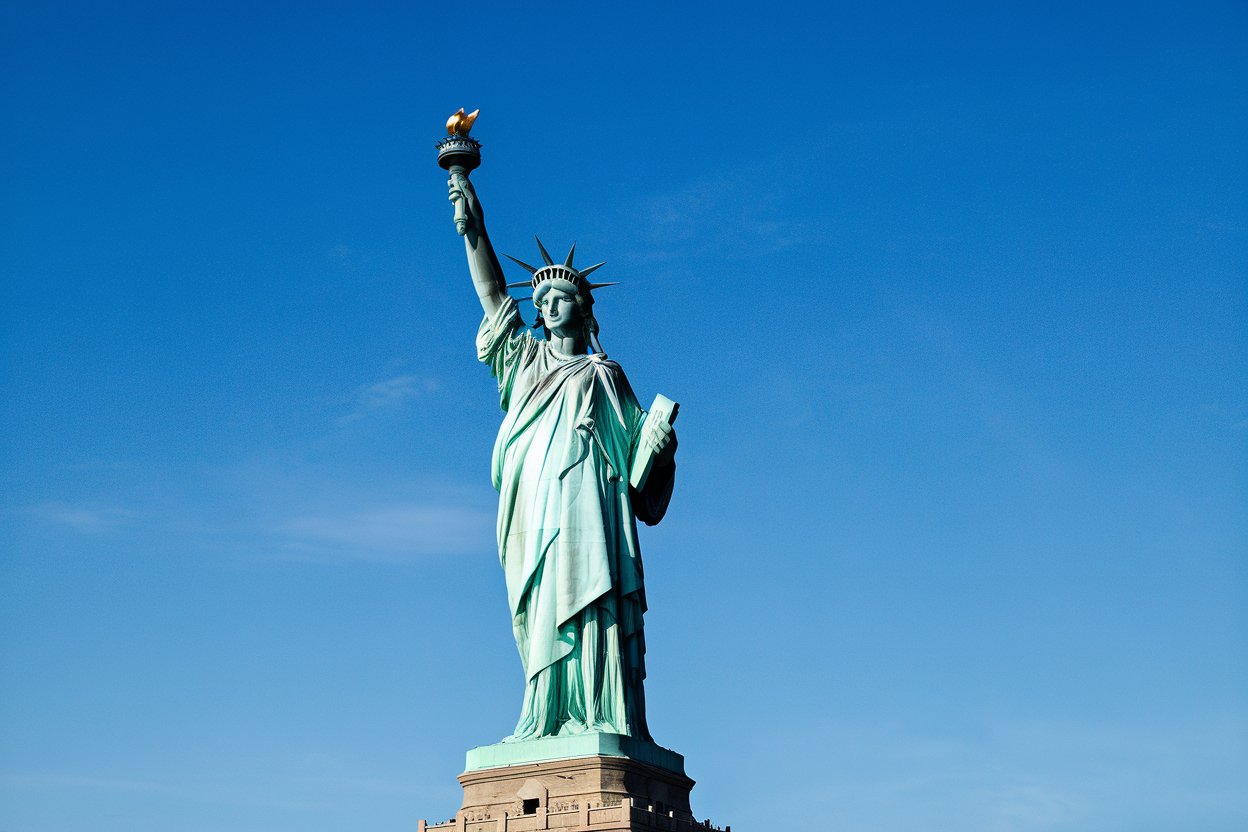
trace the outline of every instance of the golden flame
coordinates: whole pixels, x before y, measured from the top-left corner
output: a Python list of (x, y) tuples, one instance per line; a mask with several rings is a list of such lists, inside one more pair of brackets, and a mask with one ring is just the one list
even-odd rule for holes
[(447, 134), (452, 136), (456, 135), (467, 136), (480, 111), (476, 110), (469, 114), (465, 114), (465, 109), (461, 107), (458, 111), (450, 116), (446, 123)]

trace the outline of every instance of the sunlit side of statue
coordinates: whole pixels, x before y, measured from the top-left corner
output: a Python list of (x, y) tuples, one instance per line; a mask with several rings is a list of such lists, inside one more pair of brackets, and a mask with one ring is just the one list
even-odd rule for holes
[[(526, 679), (521, 714), (510, 741), (598, 732), (648, 739), (643, 688), (645, 590), (636, 521), (655, 524), (663, 517), (673, 490), (676, 440), (670, 423), (676, 412), (656, 407), (648, 419), (619, 364), (607, 357), (600, 344), (594, 292), (608, 285), (587, 280), (601, 263), (579, 270), (574, 264), (575, 244), (560, 264), (537, 242), (542, 265), (534, 267), (512, 257), (531, 277), (509, 287), (486, 231), (484, 213), (468, 174), (479, 162), (479, 146), (467, 133), (478, 113), (465, 115), (462, 109), (447, 122), (448, 137), (439, 145), (458, 231), (464, 238), (471, 278), (485, 314), (477, 334), (477, 354), (496, 379), (504, 417), (493, 451), (492, 477), (500, 496), (497, 536), (515, 637)], [(517, 302), (506, 290), (520, 286), (531, 288), (538, 321), (531, 329), (522, 322)]]

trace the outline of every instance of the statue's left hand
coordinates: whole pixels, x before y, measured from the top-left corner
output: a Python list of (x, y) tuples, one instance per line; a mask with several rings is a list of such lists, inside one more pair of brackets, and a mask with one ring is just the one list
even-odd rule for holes
[(655, 465), (665, 466), (672, 464), (677, 446), (676, 434), (673, 427), (660, 420), (653, 420), (648, 423), (641, 438), (656, 454)]

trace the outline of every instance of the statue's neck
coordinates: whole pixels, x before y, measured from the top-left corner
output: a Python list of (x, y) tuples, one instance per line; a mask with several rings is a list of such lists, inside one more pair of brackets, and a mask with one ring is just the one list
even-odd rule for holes
[(547, 339), (552, 349), (564, 355), (571, 356), (580, 356), (586, 354), (586, 344), (583, 336), (561, 335), (551, 330)]

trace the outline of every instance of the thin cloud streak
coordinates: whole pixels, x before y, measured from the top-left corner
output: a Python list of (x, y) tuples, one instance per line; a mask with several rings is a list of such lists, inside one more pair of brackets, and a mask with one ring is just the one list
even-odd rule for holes
[(143, 513), (122, 507), (106, 506), (75, 505), (63, 502), (51, 502), (25, 508), (22, 512), (49, 524), (65, 527), (81, 534), (95, 536), (114, 533), (144, 517)]
[(392, 560), (416, 556), (478, 552), (493, 547), (491, 533), (496, 522), (493, 513), (485, 510), (452, 506), (409, 504), (399, 506), (332, 513), (302, 514), (280, 524), (273, 531), (284, 541), (287, 554), (318, 559), (330, 554), (351, 559)]
[[(1117, 821), (1147, 814), (1160, 818), (1180, 817), (1195, 811), (1216, 812), (1224, 818), (1248, 818), (1248, 802), (1233, 788), (1248, 763), (1242, 742), (1248, 726), (1242, 714), (1201, 717), (1180, 725), (1144, 721), (1107, 724), (1064, 719), (1006, 719), (981, 723), (974, 738), (924, 737), (898, 724), (826, 722), (818, 732), (855, 761), (853, 770), (833, 768), (817, 792), (798, 788), (783, 796), (786, 801), (821, 803), (830, 807), (826, 822), (839, 828), (863, 828), (868, 819), (879, 832), (912, 828), (920, 817), (933, 826), (977, 832), (1107, 828)], [(1204, 760), (1202, 768), (1183, 770), (1194, 759)]]
[(357, 388), (352, 395), (353, 410), (339, 419), (340, 424), (361, 419), (374, 412), (395, 409), (407, 402), (436, 391), (440, 387), (436, 379), (406, 375), (399, 375)]
[[(144, 539), (162, 549), (170, 541), (179, 541), (169, 552), (181, 557), (195, 550), (212, 557), (244, 557), (315, 563), (403, 562), (426, 557), (494, 551), (495, 506), (481, 487), (467, 488), (440, 478), (371, 478), (365, 487), (357, 481), (336, 479), (292, 466), (250, 464), (196, 476), (216, 483), (205, 491), (180, 488), (186, 472), (150, 471), (132, 476), (125, 486), (127, 494), (100, 494), (92, 498), (52, 500), (0, 511), (34, 533), (68, 533), (108, 542), (109, 551), (118, 551), (116, 541)], [(156, 493), (154, 482), (163, 483), (163, 492)]]
[(788, 162), (785, 156), (773, 155), (725, 169), (676, 189), (653, 193), (637, 201), (629, 215), (645, 245), (631, 254), (643, 262), (658, 262), (711, 254), (734, 257), (744, 254), (773, 254), (793, 248), (829, 246), (836, 237), (819, 218), (805, 217), (793, 210), (794, 195), (787, 170)]

